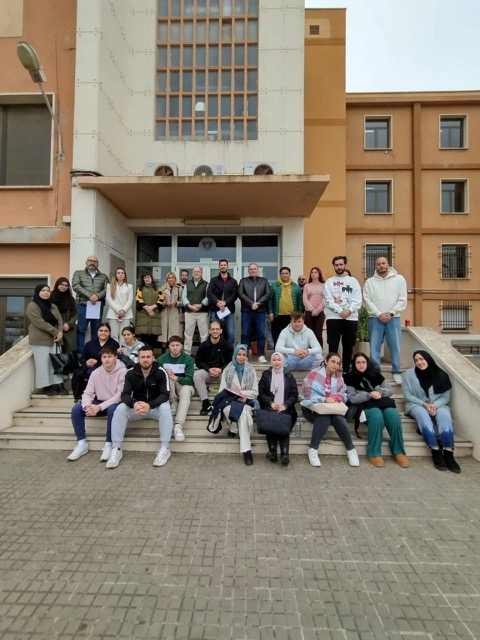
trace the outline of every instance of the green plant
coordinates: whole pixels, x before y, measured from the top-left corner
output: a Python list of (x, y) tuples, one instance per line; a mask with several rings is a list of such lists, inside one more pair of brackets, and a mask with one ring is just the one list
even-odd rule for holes
[(360, 342), (369, 342), (368, 331), (368, 312), (365, 306), (362, 305), (359, 311), (358, 316), (357, 339)]

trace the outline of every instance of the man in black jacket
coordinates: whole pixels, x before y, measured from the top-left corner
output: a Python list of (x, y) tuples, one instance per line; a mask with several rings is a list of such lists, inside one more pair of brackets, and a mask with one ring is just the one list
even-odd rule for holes
[[(219, 260), (219, 274), (211, 279), (207, 291), (207, 296), (209, 301), (210, 321), (218, 320), (220, 318), (225, 329), (228, 342), (233, 346), (235, 342), (235, 302), (238, 296), (238, 283), (228, 272), (229, 262), (225, 259)], [(224, 317), (225, 310), (229, 313)], [(219, 312), (220, 316), (216, 314)]]
[(173, 420), (170, 408), (169, 397), (169, 389), (165, 372), (155, 361), (153, 350), (151, 346), (142, 346), (138, 352), (138, 363), (127, 373), (121, 397), (121, 403), (115, 411), (112, 422), (112, 451), (105, 468), (111, 469), (116, 468), (123, 456), (121, 446), (129, 419), (137, 422), (137, 420), (150, 419), (158, 420), (161, 446), (153, 464), (155, 466), (162, 466), (166, 464), (171, 454), (169, 447), (173, 426)]
[(249, 276), (241, 279), (239, 283), (238, 294), (241, 301), (241, 315), (242, 321), (241, 342), (249, 347), (251, 342), (252, 333), (255, 332), (257, 342), (258, 354), (258, 362), (262, 364), (266, 364), (265, 351), (265, 324), (267, 307), (270, 296), (270, 285), (267, 279), (258, 275), (258, 265), (255, 263), (249, 263), (248, 268)]
[(222, 336), (222, 329), (219, 321), (214, 321), (210, 324), (209, 333), (209, 338), (200, 344), (196, 354), (195, 363), (198, 369), (194, 374), (193, 379), (195, 388), (202, 402), (202, 407), (200, 411), (200, 415), (206, 416), (211, 409), (211, 405), (208, 396), (207, 383), (220, 383), (223, 369), (232, 361), (233, 353), (233, 348)]

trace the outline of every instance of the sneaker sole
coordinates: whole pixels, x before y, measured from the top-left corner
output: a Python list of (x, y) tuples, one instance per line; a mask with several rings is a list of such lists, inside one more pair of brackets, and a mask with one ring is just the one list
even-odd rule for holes
[(155, 458), (155, 461), (154, 459), (153, 466), (157, 467), (161, 467), (165, 465), (168, 461), (171, 456), (171, 454), (170, 450), (168, 450), (168, 454), (165, 459), (160, 462), (157, 462)]

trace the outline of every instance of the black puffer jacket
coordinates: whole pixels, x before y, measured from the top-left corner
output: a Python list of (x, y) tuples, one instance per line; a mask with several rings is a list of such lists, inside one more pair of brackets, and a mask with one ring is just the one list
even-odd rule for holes
[(133, 369), (130, 369), (126, 374), (124, 386), (121, 397), (121, 401), (128, 406), (132, 408), (137, 401), (147, 402), (152, 410), (163, 403), (169, 401), (169, 393), (166, 376), (165, 372), (159, 367), (158, 363), (154, 362), (150, 373), (145, 379), (140, 364), (136, 364)]

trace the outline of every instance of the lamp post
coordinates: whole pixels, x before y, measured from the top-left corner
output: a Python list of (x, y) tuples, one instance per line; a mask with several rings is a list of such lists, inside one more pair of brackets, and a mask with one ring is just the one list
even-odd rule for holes
[(54, 112), (43, 87), (43, 83), (46, 82), (46, 77), (42, 67), (41, 63), (35, 50), (31, 45), (25, 42), (19, 42), (17, 45), (17, 56), (22, 65), (29, 73), (33, 82), (37, 84), (43, 97), (44, 101), (51, 116), (57, 135), (57, 161), (61, 161), (65, 160), (65, 153), (63, 147), (63, 140), (58, 119)]

